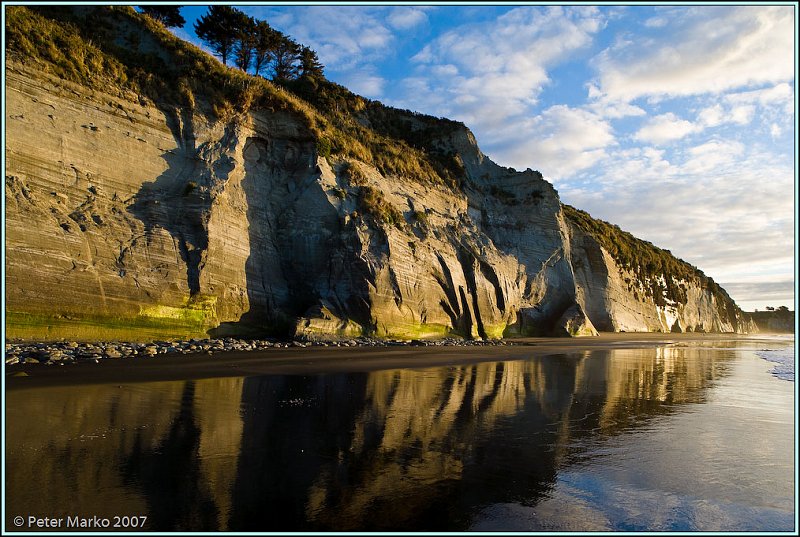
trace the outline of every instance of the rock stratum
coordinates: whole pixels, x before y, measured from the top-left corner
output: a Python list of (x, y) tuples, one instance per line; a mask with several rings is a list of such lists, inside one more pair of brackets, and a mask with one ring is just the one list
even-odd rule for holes
[[(549, 335), (593, 335), (600, 331), (653, 332), (747, 332), (754, 327), (724, 290), (697, 269), (650, 244), (561, 203), (555, 189), (536, 171), (519, 172), (498, 165), (482, 154), (472, 133), (460, 123), (395, 109), (358, 97), (327, 81), (303, 81), (284, 87), (226, 68), (128, 8), (89, 7), (28, 9), (14, 6), (7, 17), (6, 110), (6, 288), (7, 334), (11, 337), (114, 337), (210, 335), (261, 333), (332, 337), (366, 336), (413, 339), (445, 337), (488, 338)], [(85, 47), (83, 64), (63, 64), (45, 42), (63, 35), (69, 46)]]

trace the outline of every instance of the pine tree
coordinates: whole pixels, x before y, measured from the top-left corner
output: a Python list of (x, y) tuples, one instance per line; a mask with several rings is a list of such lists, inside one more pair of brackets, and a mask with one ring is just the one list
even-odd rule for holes
[(238, 29), (237, 42), (235, 46), (235, 55), (234, 62), (237, 67), (247, 72), (253, 58), (256, 41), (255, 28), (256, 30), (256, 20), (241, 13), (240, 20), (237, 24)]
[(253, 66), (255, 75), (259, 75), (263, 71), (267, 69), (276, 49), (283, 36), (279, 32), (273, 29), (264, 21), (257, 21), (254, 33)]
[(299, 68), (297, 64), (299, 57), (300, 47), (295, 41), (287, 37), (282, 37), (273, 53), (273, 80), (280, 81), (291, 80), (297, 77)]
[(242, 20), (242, 12), (229, 6), (223, 5), (211, 5), (207, 14), (201, 17), (194, 25), (196, 35), (211, 48), (213, 52), (221, 58), (223, 64), (227, 65), (227, 59), (233, 52), (239, 36), (239, 26)]
[(320, 63), (317, 55), (315, 51), (305, 46), (301, 46), (299, 54), (300, 68), (300, 76), (306, 78), (319, 78), (323, 77), (323, 72), (324, 66)]
[(158, 21), (166, 27), (182, 27), (186, 22), (184, 18), (180, 13), (181, 6), (173, 5), (151, 5), (147, 6), (139, 6), (139, 9), (145, 14)]

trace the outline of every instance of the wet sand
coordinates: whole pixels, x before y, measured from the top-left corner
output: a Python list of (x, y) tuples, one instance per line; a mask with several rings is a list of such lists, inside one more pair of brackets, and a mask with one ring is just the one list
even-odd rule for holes
[(326, 347), (289, 348), (244, 352), (224, 352), (188, 354), (167, 354), (149, 358), (124, 358), (93, 363), (81, 363), (59, 366), (36, 364), (21, 364), (5, 367), (6, 389), (21, 389), (47, 386), (144, 382), (227, 377), (243, 377), (273, 374), (309, 374), (343, 372), (363, 372), (401, 368), (415, 368), (476, 363), (486, 361), (525, 359), (533, 356), (549, 354), (570, 354), (586, 351), (652, 347), (702, 341), (716, 342), (758, 340), (759, 335), (715, 334), (607, 333), (592, 338), (529, 338), (508, 340), (511, 345), (476, 347), (462, 346)]
[[(147, 516), (145, 531), (271, 531), (275, 532), (358, 531), (790, 531), (794, 529), (794, 383), (775, 376), (769, 355), (793, 349), (793, 339), (756, 335), (611, 334), (589, 339), (534, 339), (489, 347), (431, 346), (273, 348), (262, 351), (113, 359), (62, 366), (35, 365), (6, 367), (30, 376), (6, 378), (7, 528), (19, 516), (67, 520), (71, 517)], [(41, 531), (25, 518), (19, 529)]]

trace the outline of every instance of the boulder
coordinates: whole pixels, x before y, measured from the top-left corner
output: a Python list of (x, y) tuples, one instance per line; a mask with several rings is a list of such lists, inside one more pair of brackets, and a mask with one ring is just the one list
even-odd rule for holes
[(566, 310), (559, 319), (556, 324), (556, 332), (562, 335), (577, 337), (588, 336), (595, 336), (599, 335), (589, 318), (585, 314), (583, 310), (579, 304), (574, 304)]

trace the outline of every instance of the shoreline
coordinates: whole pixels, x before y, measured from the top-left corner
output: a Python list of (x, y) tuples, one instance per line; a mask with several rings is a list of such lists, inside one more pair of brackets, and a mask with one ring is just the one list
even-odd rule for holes
[(99, 358), (41, 363), (5, 364), (5, 382), (8, 390), (50, 386), (168, 381), (221, 377), (255, 376), (273, 374), (293, 374), (304, 375), (346, 372), (360, 372), (404, 368), (423, 368), (447, 365), (459, 365), (489, 361), (518, 360), (541, 354), (569, 354), (578, 352), (673, 345), (695, 341), (723, 342), (764, 340), (768, 334), (676, 334), (654, 333), (602, 333), (594, 338), (526, 338), (467, 344), (446, 344), (442, 342), (378, 342), (373, 340), (361, 345), (333, 346), (329, 343), (303, 346), (306, 342), (280, 342), (280, 347), (258, 348), (251, 350), (212, 349), (186, 353), (168, 352), (138, 355), (124, 358)]

